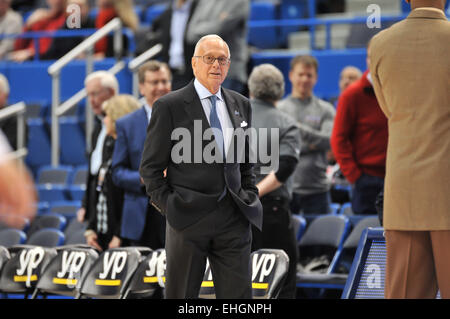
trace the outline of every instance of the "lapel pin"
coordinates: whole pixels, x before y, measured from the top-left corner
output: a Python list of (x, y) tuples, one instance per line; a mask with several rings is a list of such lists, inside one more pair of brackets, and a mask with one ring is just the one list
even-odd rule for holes
[(239, 115), (239, 111), (235, 110), (234, 112), (235, 113), (233, 114), (238, 116)]

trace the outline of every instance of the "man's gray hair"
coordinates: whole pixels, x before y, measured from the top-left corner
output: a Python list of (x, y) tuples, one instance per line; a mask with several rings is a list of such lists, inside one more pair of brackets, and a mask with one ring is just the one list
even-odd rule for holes
[(84, 83), (86, 87), (88, 82), (94, 79), (100, 79), (101, 86), (104, 88), (109, 88), (113, 90), (115, 94), (119, 94), (119, 84), (115, 76), (109, 72), (108, 71), (100, 70), (101, 71), (96, 71), (92, 73), (87, 76)]
[(284, 96), (285, 88), (285, 84), (284, 77), (280, 70), (271, 64), (262, 64), (255, 67), (252, 71), (249, 77), (248, 83), (249, 91), (250, 95), (254, 98), (274, 103), (279, 100)]
[(10, 92), (10, 88), (9, 83), (6, 77), (2, 74), (0, 74), (0, 92), (5, 92), (8, 96)]

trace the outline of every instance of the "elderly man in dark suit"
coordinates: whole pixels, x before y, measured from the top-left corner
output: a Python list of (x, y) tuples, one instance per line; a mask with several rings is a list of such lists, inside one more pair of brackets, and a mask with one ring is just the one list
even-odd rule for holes
[[(231, 143), (236, 132), (248, 131), (251, 121), (251, 109), (248, 99), (235, 92), (220, 87), (227, 75), (230, 63), (230, 53), (227, 43), (217, 35), (207, 35), (198, 41), (192, 59), (195, 80), (183, 88), (172, 92), (160, 98), (154, 105), (145, 143), (140, 171), (152, 204), (167, 217), (166, 242), (167, 265), (166, 274), (166, 298), (197, 298), (205, 269), (206, 257), (210, 261), (217, 298), (251, 298), (250, 252), (251, 248), (251, 223), (261, 230), (262, 220), (262, 207), (259, 200), (250, 155), (250, 142), (247, 135), (243, 144)], [(236, 147), (242, 144), (246, 146), (239, 161), (234, 156)], [(188, 145), (178, 157), (179, 142)], [(163, 172), (167, 169), (166, 178)]]

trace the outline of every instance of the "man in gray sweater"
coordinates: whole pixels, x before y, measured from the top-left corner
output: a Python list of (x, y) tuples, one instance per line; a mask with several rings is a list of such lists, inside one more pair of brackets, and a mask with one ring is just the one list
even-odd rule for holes
[(326, 176), (327, 162), (327, 152), (330, 148), (330, 139), (335, 113), (334, 107), (329, 103), (316, 97), (313, 93), (313, 88), (317, 82), (318, 74), (318, 62), (313, 56), (295, 56), (291, 62), (289, 76), (292, 86), (292, 91), (290, 95), (278, 103), (278, 108), (292, 117), (297, 122), (301, 132), (302, 144), (299, 163), (294, 174), (294, 184), (293, 195), (290, 206), (292, 213), (317, 214), (328, 214), (331, 200), (329, 192), (330, 184)]

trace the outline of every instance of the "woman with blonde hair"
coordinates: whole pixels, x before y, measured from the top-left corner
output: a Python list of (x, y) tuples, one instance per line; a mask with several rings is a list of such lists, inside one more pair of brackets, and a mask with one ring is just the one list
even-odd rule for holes
[(103, 162), (99, 170), (97, 181), (97, 203), (95, 213), (90, 215), (87, 228), (85, 235), (87, 243), (100, 251), (121, 246), (121, 240), (119, 236), (120, 230), (123, 200), (123, 190), (115, 186), (112, 180), (111, 164), (116, 136), (116, 131), (115, 124), (118, 119), (136, 110), (140, 107), (139, 101), (132, 96), (127, 94), (117, 95), (104, 102), (102, 107), (105, 114), (104, 121), (106, 127), (107, 135), (104, 142), (103, 153)]

